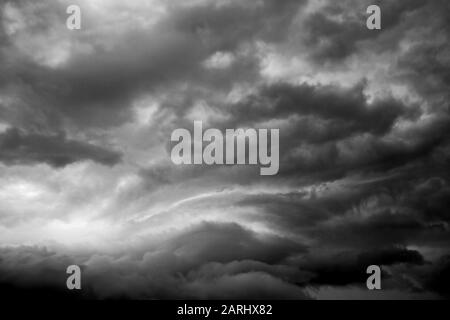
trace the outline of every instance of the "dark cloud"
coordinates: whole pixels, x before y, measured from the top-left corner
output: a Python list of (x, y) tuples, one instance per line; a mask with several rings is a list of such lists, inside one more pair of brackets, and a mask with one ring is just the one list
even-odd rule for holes
[(240, 44), (255, 40), (262, 40), (270, 42), (278, 42), (283, 40), (292, 20), (306, 1), (298, 1), (292, 0), (280, 2), (273, 0), (266, 0), (256, 3), (229, 2), (222, 5), (217, 5), (212, 3), (197, 7), (195, 6), (185, 11), (176, 13), (174, 19), (178, 28), (204, 37), (206, 44), (218, 50), (234, 51)]
[(3, 299), (15, 300), (16, 299), (78, 299), (77, 295), (65, 289), (66, 273), (65, 273), (67, 266), (72, 264), (73, 259), (63, 255), (60, 255), (44, 247), (30, 246), (22, 246), (18, 247), (2, 247), (0, 250), (0, 268), (1, 272), (0, 279), (0, 297)]
[[(203, 223), (184, 230), (177, 235), (153, 244), (144, 244), (139, 254), (125, 252), (114, 255), (109, 255), (100, 253), (66, 256), (45, 248), (33, 247), (4, 248), (2, 251), (0, 284), (23, 293), (25, 297), (41, 292), (48, 296), (62, 292), (65, 287), (66, 274), (65, 270), (69, 264), (79, 264), (82, 269), (82, 292), (78, 295), (71, 295), (80, 298), (232, 298), (307, 298), (302, 289), (288, 280), (308, 279), (309, 274), (286, 264), (284, 259), (295, 253), (305, 252), (305, 247), (289, 240), (269, 235), (265, 236), (254, 233), (236, 224)], [(27, 274), (27, 278), (22, 277), (23, 272)]]
[[(409, 250), (402, 247), (390, 247), (369, 251), (354, 252), (350, 251), (325, 255), (314, 253), (304, 255), (294, 263), (287, 260), (282, 261), (262, 262), (254, 251), (248, 250), (242, 260), (242, 248), (234, 255), (219, 257), (214, 247), (209, 246), (197, 247), (195, 238), (208, 234), (208, 239), (218, 231), (223, 233), (223, 237), (217, 236), (214, 245), (224, 246), (249, 245), (248, 249), (256, 249), (264, 244), (253, 244), (247, 240), (249, 236), (239, 226), (203, 224), (187, 230), (175, 237), (164, 241), (161, 246), (144, 249), (140, 255), (125, 253), (118, 255), (107, 255), (99, 253), (65, 256), (44, 248), (32, 247), (3, 248), (0, 263), (2, 288), (9, 289), (10, 295), (4, 298), (31, 298), (36, 299), (35, 294), (42, 298), (50, 297), (58, 299), (70, 298), (82, 299), (105, 298), (113, 299), (122, 298), (213, 298), (217, 299), (230, 298), (254, 298), (304, 299), (309, 297), (302, 291), (306, 286), (327, 285), (363, 285), (367, 276), (364, 272), (368, 265), (375, 264), (385, 267), (402, 264), (427, 268), (421, 255), (416, 250)], [(66, 275), (64, 271), (67, 265), (78, 263), (82, 268), (82, 291), (78, 293), (64, 291)], [(434, 266), (436, 278), (430, 278), (429, 285), (434, 292), (442, 290), (435, 287), (436, 279), (445, 276), (439, 271), (446, 266), (440, 262)], [(200, 253), (192, 256), (184, 254), (188, 246)], [(224, 233), (230, 228), (235, 229), (240, 235)], [(388, 279), (392, 276), (387, 272), (383, 272), (383, 279)], [(279, 240), (267, 238), (268, 243)], [(297, 253), (306, 253), (301, 247)], [(271, 254), (279, 255), (276, 249)], [(264, 255), (271, 255), (269, 250)]]
[[(222, 129), (255, 126), (270, 120), (281, 120), (287, 122), (280, 130), (280, 172), (278, 176), (303, 179), (309, 176), (322, 180), (342, 178), (349, 172), (381, 170), (391, 170), (422, 161), (437, 154), (439, 149), (447, 149), (449, 141), (449, 117), (445, 114), (434, 117), (429, 121), (420, 123), (421, 111), (418, 104), (408, 105), (391, 97), (367, 102), (367, 97), (364, 93), (365, 86), (364, 82), (347, 89), (336, 86), (314, 86), (306, 84), (296, 85), (278, 83), (260, 88), (257, 92), (244, 97), (237, 104), (216, 106), (215, 110), (227, 114), (226, 120), (217, 120), (208, 126)], [(221, 174), (207, 166), (192, 168), (178, 168), (162, 165), (146, 170), (151, 181), (159, 174), (170, 184), (192, 177), (218, 175), (225, 184), (229, 180), (239, 183), (250, 183), (260, 180), (257, 176), (240, 172), (237, 176), (228, 170)], [(419, 123), (397, 139), (398, 133), (394, 133), (395, 127), (401, 120)], [(192, 130), (192, 122), (188, 119), (181, 119), (174, 125)], [(167, 152), (170, 153), (171, 145), (167, 143)], [(443, 154), (441, 160), (445, 161), (448, 157)]]
[(446, 255), (446, 256), (441, 257), (434, 267), (431, 273), (427, 276), (428, 278), (425, 283), (428, 288), (432, 290), (437, 292), (447, 298), (450, 297), (450, 292), (447, 283), (449, 283), (450, 277), (450, 256)]
[[(377, 249), (372, 251), (360, 252), (346, 251), (336, 254), (315, 257), (313, 256), (301, 263), (301, 268), (310, 271), (316, 275), (309, 281), (314, 284), (339, 285), (346, 285), (351, 284), (364, 286), (367, 277), (366, 268), (371, 265), (379, 265), (383, 270), (383, 266), (388, 266), (401, 263), (422, 265), (425, 261), (419, 252), (399, 247), (390, 247), (392, 248)], [(384, 273), (383, 278), (390, 275)]]
[[(326, 123), (326, 127), (341, 126), (342, 131), (349, 131), (353, 133), (360, 131), (381, 134), (389, 130), (396, 119), (401, 116), (410, 117), (414, 115), (414, 109), (409, 109), (400, 102), (393, 99), (382, 101), (376, 101), (369, 105), (363, 92), (364, 88), (363, 83), (347, 90), (336, 86), (314, 86), (306, 84), (295, 86), (288, 84), (279, 83), (271, 86), (263, 87), (257, 94), (246, 97), (235, 106), (230, 107), (235, 126), (272, 119), (282, 119), (295, 115), (312, 117), (310, 121), (318, 120), (331, 121)], [(320, 140), (321, 132), (304, 132), (301, 137)], [(339, 136), (339, 132), (333, 134), (328, 136)]]
[[(366, 49), (368, 45), (372, 50), (384, 52), (394, 50), (398, 48), (398, 43), (397, 39), (403, 36), (407, 31), (407, 27), (410, 23), (408, 19), (414, 11), (426, 5), (427, 1), (422, 0), (406, 1), (393, 1), (389, 0), (371, 1), (354, 1), (329, 2), (318, 12), (316, 12), (307, 17), (302, 25), (306, 31), (302, 34), (305, 45), (309, 47), (312, 60), (318, 63), (338, 63), (356, 53), (362, 49)], [(368, 6), (373, 4), (377, 5), (381, 8), (382, 16), (382, 28), (383, 32), (370, 30), (365, 27), (367, 17), (366, 10)], [(374, 46), (369, 45), (371, 41), (377, 44)], [(362, 44), (364, 41), (369, 42), (366, 46)], [(349, 6), (353, 9), (349, 11)]]
[(186, 235), (178, 237), (172, 245), (176, 247), (171, 250), (174, 250), (181, 256), (186, 256), (186, 259), (199, 259), (200, 257), (208, 261), (231, 261), (251, 258), (255, 260), (273, 264), (285, 258), (293, 252), (303, 251), (305, 247), (289, 240), (273, 236), (266, 238), (257, 234), (244, 229), (238, 225), (224, 225), (206, 224), (187, 233)]
[[(215, 299), (226, 298), (311, 298), (307, 293), (327, 288), (358, 293), (365, 286), (367, 265), (376, 264), (383, 267), (383, 287), (407, 298), (413, 293), (447, 297), (450, 181), (449, 48), (449, 1), (282, 1), (268, 0), (253, 2), (232, 1), (161, 4), (156, 1), (149, 7), (108, 0), (107, 13), (83, 1), (83, 29), (73, 32), (65, 29), (65, 2), (42, 1), (38, 4), (22, 1), (0, 1), (0, 163), (0, 215), (8, 219), (0, 219), (0, 292), (8, 292), (11, 298), (126, 298), (149, 299), (168, 298)], [(271, 127), (280, 129), (280, 172), (275, 176), (261, 177), (256, 166), (175, 166), (170, 160), (170, 134), (174, 128), (191, 128), (195, 119), (203, 119), (205, 128)], [(83, 292), (75, 293), (65, 290), (66, 266), (75, 263), (83, 268)], [(377, 3), (382, 9), (382, 31), (365, 29), (366, 6)], [(106, 166), (80, 168), (80, 181), (57, 169), (76, 162), (89, 160)], [(58, 214), (35, 212), (53, 199)], [(46, 243), (46, 247), (27, 246), (23, 243)], [(49, 166), (19, 167), (42, 163)], [(109, 168), (121, 162), (117, 171)]]
[(62, 167), (78, 161), (89, 160), (110, 166), (119, 163), (121, 159), (121, 154), (117, 152), (98, 146), (89, 143), (68, 139), (63, 133), (56, 135), (27, 134), (17, 129), (12, 128), (8, 130), (0, 135), (0, 161), (9, 165), (14, 164), (25, 164), (46, 163), (54, 167)]
[[(220, 6), (213, 4), (201, 4), (190, 7), (175, 7), (170, 13), (170, 18), (159, 22), (149, 30), (126, 29), (117, 39), (112, 39), (108, 46), (101, 44), (102, 40), (94, 38), (80, 29), (81, 35), (71, 35), (65, 30), (59, 31), (67, 37), (73, 37), (83, 45), (90, 46), (93, 53), (73, 53), (65, 65), (55, 68), (37, 64), (33, 59), (18, 55), (2, 68), (2, 74), (0, 85), (7, 83), (6, 91), (12, 95), (18, 93), (23, 101), (19, 106), (23, 117), (27, 113), (30, 104), (34, 110), (19, 124), (53, 126), (64, 119), (83, 127), (89, 126), (100, 127), (117, 125), (131, 120), (131, 106), (135, 99), (145, 93), (157, 93), (187, 82), (192, 82), (202, 86), (212, 85), (230, 87), (231, 83), (239, 79), (238, 73), (243, 79), (256, 77), (255, 69), (257, 65), (255, 57), (243, 57), (231, 69), (224, 72), (205, 70), (201, 63), (213, 53), (224, 50), (233, 52), (239, 49), (241, 44), (252, 44), (255, 40), (279, 41), (289, 25), (303, 1), (287, 1), (280, 3), (271, 0), (249, 5), (232, 2)], [(25, 1), (16, 5), (21, 9), (26, 8), (24, 12), (31, 21), (27, 28), (39, 27), (38, 22), (44, 19), (42, 15), (51, 16), (48, 20), (63, 22), (57, 8), (48, 2), (34, 9)], [(93, 28), (96, 24), (96, 16), (86, 15), (85, 25)], [(4, 115), (12, 119), (17, 119), (17, 111), (7, 110)], [(43, 117), (38, 119), (32, 116), (40, 111)]]
[(444, 1), (436, 1), (432, 2), (427, 2), (427, 5), (422, 12), (417, 12), (413, 17), (415, 20), (423, 17), (427, 19), (423, 24), (427, 26), (422, 33), (415, 33), (410, 46), (404, 55), (400, 56), (398, 60), (396, 77), (399, 81), (411, 83), (415, 90), (425, 97), (428, 103), (433, 109), (442, 110), (448, 114), (448, 106), (450, 79), (449, 61), (448, 60), (450, 49), (448, 41), (443, 40), (448, 38), (450, 34), (450, 30), (447, 17), (450, 12), (450, 7), (448, 2)]

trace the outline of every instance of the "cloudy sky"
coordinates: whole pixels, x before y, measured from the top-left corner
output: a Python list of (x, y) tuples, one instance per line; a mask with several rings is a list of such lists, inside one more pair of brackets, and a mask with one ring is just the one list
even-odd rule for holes
[[(149, 298), (194, 298), (380, 299), (449, 298), (450, 269), (450, 170), (450, 43), (450, 2), (446, 0), (317, 0), (283, 1), (267, 0), (171, 1), (69, 0), (0, 0), (0, 295), (14, 297)], [(280, 132), (280, 170), (276, 176), (259, 176), (259, 166), (173, 165), (170, 136), (175, 127), (192, 129), (194, 120), (202, 120), (204, 128), (278, 128)], [(77, 263), (82, 269), (82, 291), (73, 293), (66, 290), (66, 266)], [(365, 269), (370, 264), (382, 265), (382, 290), (367, 291)], [(66, 29), (66, 7), (71, 4), (78, 4), (82, 11), (82, 30)], [(382, 30), (366, 29), (366, 7), (378, 3), (382, 13)]]

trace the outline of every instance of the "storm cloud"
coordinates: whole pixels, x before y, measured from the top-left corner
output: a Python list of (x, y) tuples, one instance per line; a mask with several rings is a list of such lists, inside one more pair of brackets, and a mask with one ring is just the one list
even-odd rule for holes
[(25, 135), (16, 129), (9, 129), (0, 136), (0, 148), (2, 148), (2, 153), (0, 157), (0, 161), (9, 164), (21, 163), (28, 164), (43, 162), (55, 167), (60, 167), (77, 161), (89, 159), (107, 165), (114, 165), (120, 161), (120, 153), (109, 150), (102, 147), (86, 143), (68, 139), (62, 134), (55, 136), (48, 136), (36, 134)]
[[(91, 299), (334, 299), (341, 298), (384, 299), (448, 298), (449, 249), (450, 143), (450, 45), (449, 2), (444, 0), (306, 1), (172, 1), (146, 0), (129, 3), (116, 0), (2, 1), (0, 7), (0, 296), (12, 298)], [(280, 167), (277, 176), (260, 176), (255, 165), (175, 165), (171, 160), (171, 132), (178, 127), (192, 131), (194, 121), (202, 121), (204, 129), (251, 128), (280, 129)], [(381, 265), (383, 290), (376, 292), (366, 290), (366, 267), (372, 264)], [(66, 268), (73, 263), (82, 267), (82, 291), (66, 290)], [(372, 3), (381, 6), (382, 30), (366, 29), (366, 7)], [(82, 11), (82, 29), (66, 29), (67, 5), (78, 4)]]

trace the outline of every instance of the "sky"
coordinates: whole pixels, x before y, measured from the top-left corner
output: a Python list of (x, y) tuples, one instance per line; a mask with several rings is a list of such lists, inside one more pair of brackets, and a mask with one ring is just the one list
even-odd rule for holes
[[(164, 1), (74, 0), (0, 0), (0, 296), (103, 299), (439, 299), (450, 297), (450, 210), (450, 95), (450, 2), (443, 0), (316, 0), (277, 1), (273, 0)], [(279, 173), (263, 177), (255, 165), (175, 165), (171, 160), (171, 132), (179, 127), (192, 130), (194, 121), (202, 121), (204, 128), (279, 128)], [(66, 268), (73, 263), (82, 269), (82, 291), (67, 291)], [(382, 267), (382, 290), (366, 290), (367, 266), (374, 264)], [(366, 29), (367, 7), (373, 3), (381, 7), (381, 30)], [(81, 30), (68, 30), (66, 8), (73, 3), (81, 7)]]

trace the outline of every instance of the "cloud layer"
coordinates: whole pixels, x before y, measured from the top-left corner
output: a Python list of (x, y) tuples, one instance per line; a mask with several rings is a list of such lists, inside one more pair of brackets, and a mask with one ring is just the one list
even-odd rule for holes
[[(448, 298), (449, 251), (450, 147), (450, 51), (449, 2), (443, 0), (309, 1), (171, 1), (147, 0), (131, 3), (115, 0), (3, 1), (0, 7), (0, 294), (11, 297), (168, 299), (173, 298), (273, 298), (280, 299), (349, 298), (380, 299)], [(259, 176), (256, 166), (175, 166), (170, 159), (170, 133), (176, 128), (192, 128), (193, 120), (202, 120), (205, 128), (280, 128), (280, 172), (274, 176)], [(365, 290), (366, 269), (371, 263), (383, 266), (383, 290), (375, 292)], [(78, 264), (82, 270), (82, 292), (68, 292), (65, 287), (67, 265)], [(77, 3), (82, 9), (82, 29), (73, 32), (65, 27), (66, 6)], [(365, 26), (367, 5), (376, 3), (382, 10), (382, 30), (368, 30)]]

